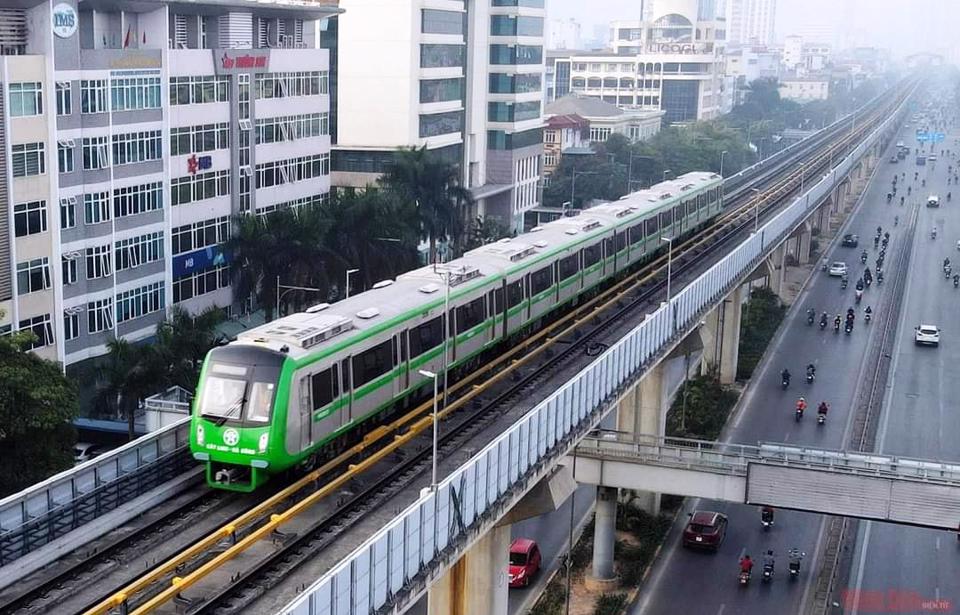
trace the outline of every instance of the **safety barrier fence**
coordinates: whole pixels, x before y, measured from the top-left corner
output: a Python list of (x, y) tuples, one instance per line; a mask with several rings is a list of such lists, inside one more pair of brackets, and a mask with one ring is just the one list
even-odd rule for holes
[(903, 105), (834, 169), (686, 288), (651, 314), (643, 322), (530, 411), (514, 425), (420, 498), (335, 566), (280, 612), (298, 615), (366, 615), (389, 610), (411, 585), (425, 583), (447, 562), (451, 562), (505, 511), (505, 503), (517, 497), (549, 466), (569, 451), (600, 419), (624, 391), (633, 384), (688, 332), (689, 325), (753, 271), (771, 249), (784, 240), (869, 147), (873, 146), (903, 113)]
[(182, 474), (194, 464), (187, 449), (189, 434), (189, 419), (184, 419), (48, 479), (0, 501), (0, 566), (9, 565), (25, 555), (170, 480)]

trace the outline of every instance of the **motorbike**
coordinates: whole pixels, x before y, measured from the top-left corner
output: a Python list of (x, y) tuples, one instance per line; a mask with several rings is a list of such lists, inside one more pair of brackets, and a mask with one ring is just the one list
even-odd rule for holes
[(797, 407), (795, 411), (795, 421), (798, 422), (802, 419), (804, 411), (799, 407)]
[(817, 424), (821, 426), (825, 424), (826, 416), (826, 414), (818, 414), (817, 423)]
[(766, 583), (771, 582), (774, 571), (774, 564), (764, 564), (762, 574), (762, 581)]
[(800, 571), (800, 567), (801, 561), (805, 554), (796, 549), (791, 549), (789, 556), (790, 557), (788, 567), (791, 580), (795, 580), (798, 578)]
[(813, 325), (815, 321), (815, 312), (813, 309), (809, 309), (807, 313), (807, 319), (808, 325)]
[(878, 285), (882, 285), (884, 277), (882, 272), (878, 271), (877, 277), (877, 281)]
[(761, 514), (761, 523), (764, 531), (768, 531), (773, 524), (774, 520), (772, 513), (762, 509)]
[(790, 380), (789, 377), (782, 377), (781, 380), (781, 385), (784, 390), (788, 388)]
[(861, 253), (860, 259), (862, 264), (865, 264), (867, 260), (868, 256), (866, 251), (865, 251)]
[(880, 240), (879, 237), (875, 237), (874, 240), (874, 248), (877, 249), (879, 245)]
[(812, 384), (814, 382), (815, 378), (815, 373), (813, 372), (807, 372), (806, 377), (806, 381), (808, 384)]
[(820, 329), (823, 330), (825, 329), (828, 323), (828, 321), (824, 316), (820, 321)]
[(935, 240), (937, 235), (937, 234), (936, 230), (932, 230), (934, 231), (931, 231), (931, 239)]
[(834, 325), (835, 333), (839, 333), (841, 325), (840, 321), (839, 320), (835, 320)]
[(745, 586), (748, 584), (751, 577), (751, 573), (747, 571), (741, 571), (739, 574), (739, 583), (741, 586)]
[(845, 326), (845, 332), (848, 336), (852, 331), (853, 329), (853, 325), (852, 322), (848, 321)]
[(870, 312), (866, 312), (864, 316), (865, 322), (868, 323), (870, 322), (872, 317), (872, 313)]
[(865, 278), (865, 285), (868, 289), (872, 283), (872, 276), (870, 277)]
[(956, 275), (953, 278), (953, 284), (954, 288), (956, 288), (960, 287), (960, 276)]
[(848, 284), (848, 280), (846, 279), (842, 279), (841, 282), (841, 287), (844, 291), (847, 288)]
[(856, 290), (855, 300), (856, 304), (860, 304), (860, 303), (862, 299), (863, 291), (858, 290), (857, 292)]
[(946, 279), (950, 279), (952, 271), (952, 267), (948, 265), (943, 268), (944, 273)]

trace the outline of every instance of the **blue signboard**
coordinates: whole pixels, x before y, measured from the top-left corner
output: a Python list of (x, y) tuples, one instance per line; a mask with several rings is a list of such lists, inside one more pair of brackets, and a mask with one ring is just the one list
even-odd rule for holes
[(939, 132), (932, 135), (933, 138), (933, 142), (936, 143), (942, 142), (945, 138), (945, 134), (943, 133), (939, 133)]
[(917, 132), (916, 137), (919, 142), (925, 142), (931, 140), (931, 136), (929, 133), (925, 132)]
[(173, 258), (173, 278), (176, 279), (194, 272), (225, 264), (229, 262), (227, 255), (222, 250), (220, 246), (212, 246), (186, 254), (180, 255)]

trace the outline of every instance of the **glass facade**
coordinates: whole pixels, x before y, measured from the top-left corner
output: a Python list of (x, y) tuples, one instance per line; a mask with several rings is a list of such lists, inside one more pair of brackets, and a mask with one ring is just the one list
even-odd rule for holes
[(555, 65), (555, 92), (554, 96), (558, 99), (570, 94), (570, 71), (571, 65), (569, 61), (557, 61)]
[(432, 9), (422, 9), (422, 21), (421, 25), (423, 33), (436, 34), (463, 35), (465, 32), (466, 14), (462, 12), (448, 11)]
[(541, 46), (515, 45), (500, 45), (496, 44), (490, 46), (490, 63), (496, 65), (515, 65), (538, 64), (543, 63), (543, 51)]
[(509, 94), (539, 92), (542, 88), (542, 79), (540, 74), (520, 74), (512, 75), (500, 73), (491, 73), (489, 77), (489, 92), (496, 94)]
[(541, 8), (545, 8), (545, 0), (493, 0), (492, 5), (495, 7), (520, 7)]
[(465, 60), (465, 45), (430, 44), (421, 44), (421, 68), (452, 67), (463, 67)]
[(488, 120), (492, 122), (517, 122), (527, 120), (536, 119), (540, 117), (541, 104), (539, 100), (531, 102), (515, 103), (494, 102), (488, 103)]
[(667, 123), (688, 121), (697, 119), (699, 90), (698, 83), (694, 81), (664, 80), (663, 85), (663, 92), (662, 96), (663, 102), (662, 109), (666, 112), (663, 121)]
[(488, 131), (488, 148), (495, 150), (512, 150), (542, 144), (543, 140), (543, 129), (539, 128), (522, 132), (514, 133), (507, 133), (503, 131), (495, 130)]
[(459, 100), (463, 100), (464, 80), (459, 78), (453, 78), (449, 79), (420, 80), (420, 103), (432, 103)]
[(464, 122), (464, 115), (463, 111), (457, 111), (444, 113), (425, 115), (420, 115), (419, 137), (424, 138), (461, 132)]
[(491, 25), (490, 34), (494, 36), (527, 36), (542, 37), (544, 32), (543, 18), (539, 17), (500, 15), (493, 15), (491, 18)]

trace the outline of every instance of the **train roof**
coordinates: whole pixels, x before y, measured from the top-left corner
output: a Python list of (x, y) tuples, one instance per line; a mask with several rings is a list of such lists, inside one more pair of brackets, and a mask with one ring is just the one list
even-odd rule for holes
[(590, 208), (573, 217), (563, 217), (535, 228), (530, 232), (479, 247), (448, 263), (422, 267), (378, 283), (368, 290), (333, 304), (323, 303), (241, 333), (235, 343), (256, 345), (287, 353), (294, 359), (302, 358), (350, 337), (342, 334), (373, 329), (417, 308), (428, 309), (434, 303), (443, 301), (446, 282), (449, 276), (451, 297), (474, 286), (471, 281), (502, 276), (535, 262), (538, 256), (545, 256), (579, 243), (578, 238), (584, 238), (620, 225), (638, 215), (642, 216), (687, 193), (720, 182), (720, 176), (714, 173), (693, 172), (622, 197), (617, 201)]

